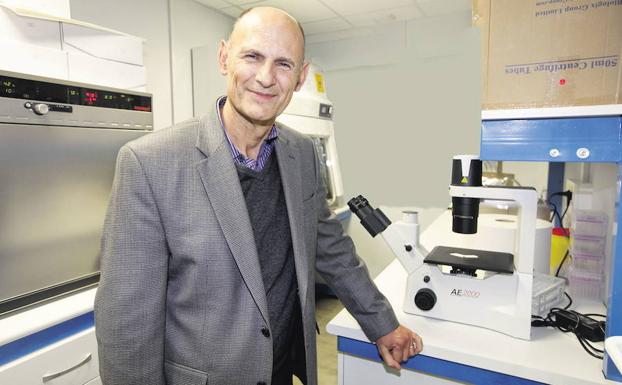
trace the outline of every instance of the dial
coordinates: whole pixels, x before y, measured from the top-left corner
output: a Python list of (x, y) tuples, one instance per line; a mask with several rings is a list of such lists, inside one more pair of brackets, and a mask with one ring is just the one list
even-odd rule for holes
[(49, 111), (49, 107), (47, 104), (43, 103), (35, 103), (32, 108), (34, 112), (38, 115), (44, 115), (48, 113)]

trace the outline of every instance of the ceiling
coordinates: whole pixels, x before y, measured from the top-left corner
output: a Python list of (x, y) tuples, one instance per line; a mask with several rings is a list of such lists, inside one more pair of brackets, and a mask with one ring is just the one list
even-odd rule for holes
[(258, 6), (271, 6), (281, 8), (289, 13), (301, 22), (307, 36), (312, 38), (316, 35), (331, 33), (346, 33), (350, 31), (392, 22), (437, 16), (444, 14), (462, 11), (471, 10), (471, 0), (194, 0), (197, 2), (235, 18), (245, 9)]

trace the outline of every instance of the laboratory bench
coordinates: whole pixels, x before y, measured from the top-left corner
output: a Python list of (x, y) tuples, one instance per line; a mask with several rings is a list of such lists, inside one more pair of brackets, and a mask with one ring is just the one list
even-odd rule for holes
[[(338, 385), (365, 384), (476, 384), (480, 385), (499, 384), (533, 385), (538, 384), (573, 385), (620, 384), (605, 377), (620, 380), (620, 373), (606, 357), (606, 363), (587, 354), (574, 335), (551, 328), (533, 328), (531, 341), (519, 340), (488, 329), (408, 314), (402, 312), (407, 276), (399, 261), (395, 260), (377, 276), (375, 282), (391, 303), (401, 323), (419, 333), (424, 341), (424, 352), (405, 363), (401, 372), (394, 371), (383, 365), (374, 345), (368, 341), (357, 323), (345, 309), (327, 325), (327, 332), (338, 336)], [(622, 105), (608, 105), (514, 110), (482, 111), (480, 154), (481, 160), (504, 161), (549, 162), (548, 191), (563, 190), (564, 162), (611, 163), (618, 165), (616, 202), (620, 200), (620, 181), (622, 177)], [(600, 301), (575, 301), (572, 309), (585, 313), (607, 314), (607, 337), (619, 335), (622, 328), (620, 306), (622, 299), (622, 238), (614, 225), (614, 241), (607, 309)], [(421, 243), (429, 249), (442, 243), (442, 236), (429, 229), (422, 234)], [(622, 218), (622, 205), (616, 204), (614, 219), (615, 224)]]
[(101, 385), (94, 322), (93, 306), (96, 289), (91, 288), (45, 303), (4, 315), (0, 319), (0, 384), (29, 384), (44, 383), (52, 385)]
[[(418, 333), (423, 338), (424, 352), (405, 363), (400, 373), (383, 365), (374, 345), (366, 338), (357, 322), (344, 308), (327, 326), (327, 331), (338, 337), (338, 371), (339, 385), (370, 384), (476, 384), (480, 385), (501, 384), (531, 385), (540, 384), (573, 385), (620, 384), (604, 379), (602, 361), (589, 356), (583, 349), (574, 335), (551, 328), (533, 328), (531, 341), (522, 340), (483, 328), (408, 314), (402, 311), (407, 275), (398, 260), (394, 260), (374, 281), (393, 306), (400, 323)], [(584, 301), (572, 308), (582, 312), (604, 313), (604, 306), (598, 302)]]

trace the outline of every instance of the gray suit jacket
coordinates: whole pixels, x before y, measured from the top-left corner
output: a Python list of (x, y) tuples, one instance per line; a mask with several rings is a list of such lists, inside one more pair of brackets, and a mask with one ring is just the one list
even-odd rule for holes
[[(267, 304), (253, 233), (231, 153), (215, 111), (211, 115), (150, 134), (126, 145), (119, 152), (116, 173), (102, 241), (101, 280), (95, 301), (96, 333), (99, 345), (100, 373), (105, 385), (213, 385), (270, 383), (272, 366), (272, 341), (261, 329), (270, 327)], [(371, 280), (363, 263), (356, 255), (351, 240), (344, 235), (340, 223), (332, 217), (325, 201), (325, 191), (312, 141), (285, 127), (280, 128), (275, 150), (283, 184), (291, 230), (304, 333), (308, 384), (317, 384), (316, 361), (314, 268), (320, 272), (372, 341), (394, 329), (398, 324), (390, 305)]]

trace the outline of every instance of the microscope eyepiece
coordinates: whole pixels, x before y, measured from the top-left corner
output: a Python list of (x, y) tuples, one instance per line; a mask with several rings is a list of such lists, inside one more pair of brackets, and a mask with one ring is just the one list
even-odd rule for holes
[(361, 219), (362, 219), (372, 211), (372, 209), (369, 204), (366, 198), (360, 195), (348, 201), (348, 205), (351, 211)]
[[(468, 234), (473, 234), (477, 232), (477, 223), (479, 212), (479, 208), (480, 198), (452, 197), (452, 230), (457, 233)], [(469, 155), (454, 156), (452, 167), (452, 176), (451, 185), (456, 186), (472, 186), (477, 187), (482, 186), (482, 162), (477, 156)]]
[(391, 223), (391, 222), (380, 209), (373, 209), (370, 205), (366, 198), (360, 195), (348, 201), (348, 205), (351, 211), (359, 218), (362, 225), (370, 234), (373, 237), (385, 230)]

